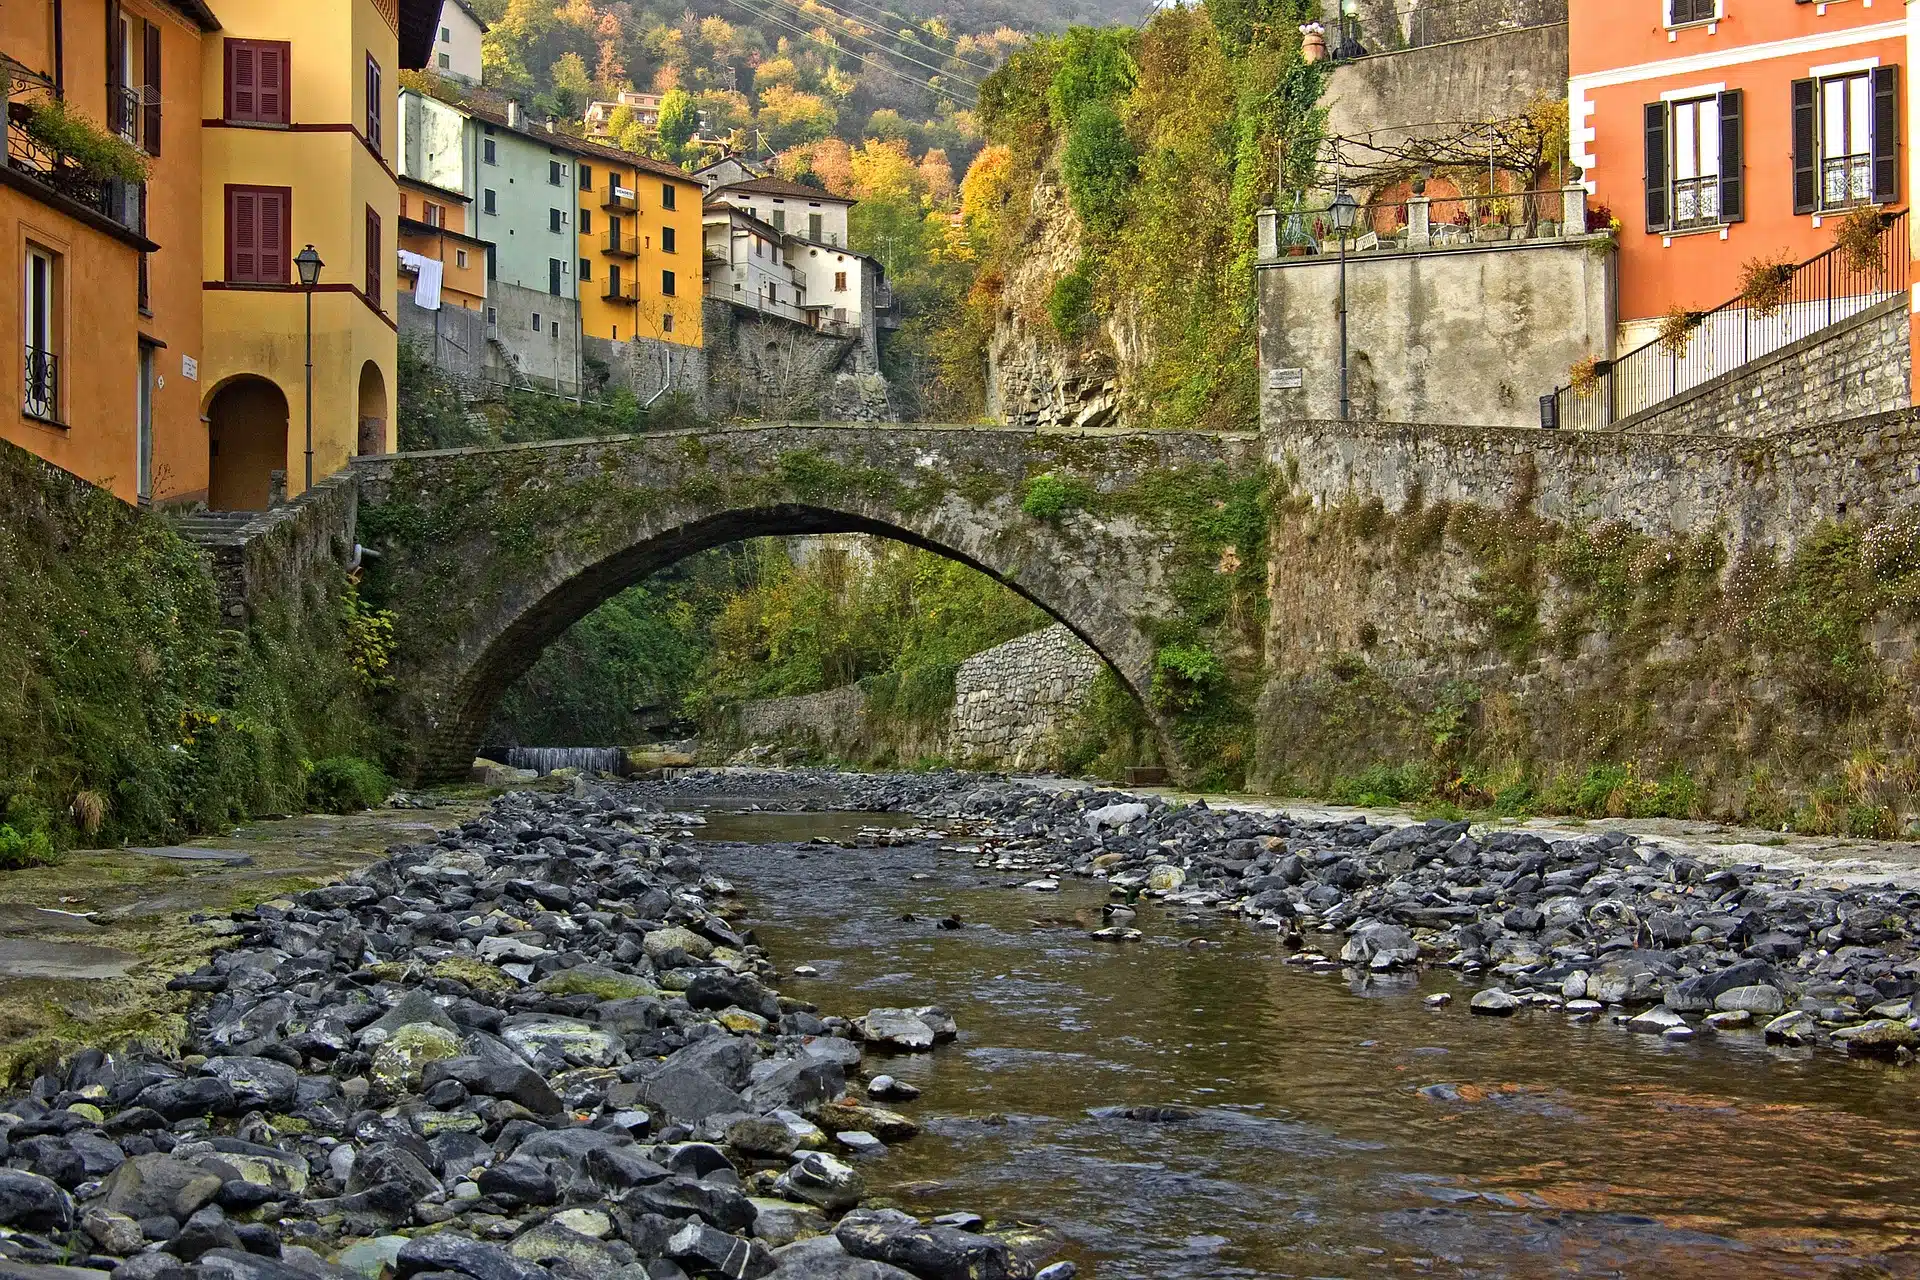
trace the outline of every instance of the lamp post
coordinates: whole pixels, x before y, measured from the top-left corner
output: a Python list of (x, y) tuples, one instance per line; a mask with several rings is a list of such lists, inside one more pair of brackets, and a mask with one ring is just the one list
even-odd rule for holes
[(310, 242), (295, 258), (306, 301), (305, 360), (305, 479), (303, 491), (311, 489), (314, 483), (313, 466), (313, 414), (312, 299), (324, 263)]
[(1359, 202), (1342, 187), (1337, 190), (1331, 209), (1334, 225), (1340, 236), (1339, 295), (1340, 367), (1340, 418), (1344, 421), (1350, 418), (1348, 332), (1347, 268), (1347, 247), (1349, 234), (1355, 225)]
[(1339, 45), (1335, 56), (1337, 60), (1347, 60), (1359, 55), (1357, 33), (1359, 10), (1359, 0), (1340, 0), (1340, 17)]

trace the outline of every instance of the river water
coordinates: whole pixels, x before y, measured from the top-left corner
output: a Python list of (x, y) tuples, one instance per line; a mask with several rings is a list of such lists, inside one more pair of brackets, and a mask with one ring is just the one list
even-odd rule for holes
[[(925, 1090), (907, 1110), (926, 1130), (866, 1168), (872, 1186), (920, 1215), (958, 1209), (1046, 1223), (1064, 1235), (1085, 1276), (1134, 1280), (1262, 1276), (1920, 1276), (1920, 1073), (1765, 1046), (1756, 1032), (1674, 1042), (1541, 1011), (1506, 1020), (1469, 1016), (1466, 987), (1444, 973), (1384, 982), (1290, 965), (1279, 941), (1222, 918), (1185, 919), (1148, 905), (1134, 923), (1147, 937), (1129, 945), (1093, 941), (1073, 918), (1106, 900), (1100, 884), (1065, 879), (1056, 895), (1023, 890), (939, 844), (857, 850), (788, 843), (906, 821), (895, 815), (714, 813), (707, 862), (743, 889), (740, 916), (785, 968), (810, 963), (820, 976), (786, 979), (784, 991), (850, 1015), (874, 1006), (944, 1004), (963, 1028), (959, 1043), (894, 1063), (894, 1074)], [(1200, 1119), (1167, 1125), (1092, 1118), (1090, 1108), (1177, 1103), (1206, 1109)], [(1421, 997), (1451, 991), (1453, 1005), (1432, 1011)], [(937, 928), (952, 913), (965, 928)]]

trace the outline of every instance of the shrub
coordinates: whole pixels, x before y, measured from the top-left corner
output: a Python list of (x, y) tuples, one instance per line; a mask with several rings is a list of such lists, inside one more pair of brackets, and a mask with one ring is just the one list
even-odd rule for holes
[(50, 839), (44, 831), (34, 830), (23, 833), (10, 825), (0, 825), (0, 870), (10, 870), (53, 863), (58, 859)]
[(358, 757), (342, 755), (323, 759), (313, 765), (308, 778), (308, 804), (316, 810), (339, 813), (363, 810), (380, 805), (389, 793), (391, 782), (379, 767)]
[(32, 138), (96, 178), (135, 182), (145, 181), (150, 169), (150, 161), (144, 152), (79, 113), (63, 100), (48, 99), (31, 104), (24, 129)]
[(1032, 477), (1028, 482), (1021, 509), (1025, 514), (1039, 520), (1056, 521), (1075, 505), (1073, 492), (1068, 483), (1049, 472)]
[(1765, 318), (1777, 312), (1788, 300), (1796, 265), (1790, 254), (1782, 249), (1774, 258), (1756, 257), (1743, 264), (1740, 280), (1740, 296), (1755, 317)]
[(1196, 644), (1169, 644), (1160, 648), (1156, 655), (1152, 691), (1154, 702), (1165, 711), (1193, 711), (1201, 705), (1212, 690), (1224, 681), (1225, 669), (1218, 656), (1206, 647)]
[(1131, 91), (1140, 73), (1128, 47), (1134, 34), (1127, 28), (1101, 29), (1074, 27), (1058, 39), (1058, 62), (1046, 93), (1051, 121), (1056, 128), (1072, 127), (1088, 107), (1104, 104)]
[(1089, 264), (1084, 260), (1055, 283), (1048, 297), (1047, 310), (1050, 322), (1061, 337), (1070, 340), (1079, 337), (1092, 326), (1093, 282)]
[(1103, 236), (1115, 234), (1124, 223), (1127, 197), (1136, 175), (1136, 153), (1117, 112), (1105, 102), (1096, 102), (1082, 109), (1068, 136), (1062, 168), (1072, 208), (1087, 231)]

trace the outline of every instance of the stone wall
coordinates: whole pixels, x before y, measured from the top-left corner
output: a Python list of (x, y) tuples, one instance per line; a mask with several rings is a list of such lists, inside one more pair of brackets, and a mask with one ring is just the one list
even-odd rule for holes
[(708, 400), (707, 350), (650, 338), (611, 340), (588, 335), (583, 338), (583, 363), (591, 396), (596, 379), (604, 376), (606, 387), (625, 389), (645, 403), (665, 390), (690, 397), (698, 410), (704, 410)]
[(426, 310), (414, 305), (414, 293), (410, 290), (401, 292), (397, 312), (400, 339), (415, 343), (429, 361), (447, 373), (466, 395), (478, 398), (489, 381), (505, 380), (501, 351), (488, 340), (485, 313), (443, 303), (439, 310)]
[[(538, 386), (574, 395), (580, 379), (582, 348), (575, 300), (497, 280), (489, 281), (488, 305), (496, 315), (492, 343), (495, 349), (488, 363)], [(538, 332), (531, 323), (536, 315), (541, 319)]]
[(805, 745), (833, 757), (854, 758), (864, 755), (868, 746), (868, 701), (865, 691), (856, 684), (818, 693), (752, 701), (742, 704), (737, 710), (737, 732), (745, 742), (753, 744)]
[(754, 417), (789, 420), (896, 421), (884, 378), (878, 372), (877, 353), (857, 337), (836, 337), (781, 318), (764, 315), (710, 298), (703, 303), (707, 386), (704, 410), (712, 416), (727, 418)]
[(1692, 389), (1644, 413), (1620, 421), (1617, 429), (1680, 435), (1759, 436), (1778, 429), (1779, 423), (1844, 418), (1896, 410), (1910, 404), (1911, 339), (1907, 296), (1903, 293), (1851, 318)]
[[(1426, 46), (1345, 62), (1335, 70), (1320, 104), (1328, 110), (1327, 133), (1348, 136), (1380, 132), (1397, 140), (1420, 135), (1438, 121), (1468, 121), (1517, 116), (1533, 97), (1566, 98), (1569, 62), (1564, 0), (1558, 0), (1558, 22), (1460, 39), (1434, 15), (1422, 15), (1420, 6), (1394, 5), (1402, 13), (1398, 21), (1379, 13), (1371, 23), (1363, 11), (1366, 47), (1376, 52), (1391, 45), (1390, 31), (1400, 30)], [(1501, 7), (1528, 21), (1552, 17), (1554, 10), (1541, 0), (1501, 0)], [(1488, 15), (1467, 13), (1476, 23)]]
[(962, 663), (956, 676), (950, 754), (957, 760), (980, 762), (990, 767), (1019, 769), (1045, 765), (1049, 752), (1085, 705), (1102, 661), (1064, 625), (1054, 625), (979, 653)]
[[(1568, 367), (1588, 355), (1608, 356), (1614, 330), (1613, 256), (1603, 236), (1559, 240), (1355, 255), (1347, 263), (1349, 381), (1354, 419), (1396, 422), (1470, 422), (1519, 427), (1539, 423), (1538, 399), (1564, 380)], [(1262, 416), (1267, 423), (1339, 417), (1339, 264), (1324, 255), (1262, 263), (1259, 273)], [(1299, 388), (1287, 386), (1283, 370), (1299, 370)]]
[(1293, 486), (1272, 521), (1266, 685), (1259, 702), (1256, 779), (1267, 787), (1322, 786), (1380, 764), (1486, 777), (1577, 775), (1596, 766), (1632, 766), (1643, 781), (1681, 769), (1706, 809), (1776, 820), (1780, 795), (1803, 798), (1848, 776), (1862, 751), (1903, 759), (1920, 702), (1914, 613), (1899, 605), (1909, 569), (1900, 555), (1920, 494), (1920, 414), (1910, 411), (1747, 438), (1332, 424), (1275, 426), (1270, 457)]

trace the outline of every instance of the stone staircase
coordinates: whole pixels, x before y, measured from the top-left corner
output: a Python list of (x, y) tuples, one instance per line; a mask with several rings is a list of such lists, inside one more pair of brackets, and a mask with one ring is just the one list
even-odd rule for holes
[(265, 513), (257, 511), (207, 511), (176, 518), (175, 530), (189, 542), (206, 547), (226, 545), (244, 541), (244, 532), (247, 526)]

